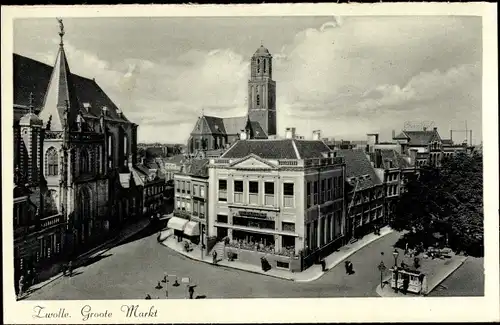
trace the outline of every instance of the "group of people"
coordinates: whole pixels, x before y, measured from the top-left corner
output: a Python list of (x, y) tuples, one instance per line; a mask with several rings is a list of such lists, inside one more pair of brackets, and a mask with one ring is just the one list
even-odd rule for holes
[(22, 274), (19, 279), (18, 288), (18, 295), (21, 296), (26, 292), (28, 288), (34, 285), (38, 282), (38, 274), (35, 267), (31, 267), (33, 268), (26, 270), (25, 274)]
[(62, 271), (64, 276), (67, 276), (69, 274), (70, 277), (72, 277), (73, 273), (73, 265), (71, 260), (68, 264), (63, 264), (62, 267)]
[[(188, 287), (189, 299), (193, 299), (194, 294), (196, 285), (188, 285)], [(155, 285), (155, 289), (159, 290), (163, 288), (163, 287), (161, 284), (161, 282), (166, 283), (168, 282), (167, 275), (165, 275), (163, 279), (160, 282), (159, 280), (156, 287)], [(173, 282), (172, 286), (177, 287), (181, 285), (179, 283), (176, 277), (174, 284)], [(149, 294), (147, 294), (145, 298), (147, 300), (153, 299), (152, 298), (150, 294)], [(168, 286), (165, 292), (166, 297), (168, 298)], [(159, 299), (159, 297), (158, 297), (155, 299)]]

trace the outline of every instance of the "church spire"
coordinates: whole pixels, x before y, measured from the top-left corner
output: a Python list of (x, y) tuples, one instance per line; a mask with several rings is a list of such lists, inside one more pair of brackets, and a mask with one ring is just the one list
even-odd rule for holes
[[(59, 32), (60, 40), (59, 49), (48, 87), (45, 96), (40, 117), (45, 121), (51, 120), (51, 131), (63, 131), (66, 127), (67, 122), (70, 129), (72, 128), (79, 110), (79, 104), (74, 83), (73, 84), (72, 75), (69, 68), (64, 47), (63, 37), (65, 33), (64, 27), (62, 19), (57, 19), (59, 23)], [(67, 108), (67, 117), (65, 111)]]

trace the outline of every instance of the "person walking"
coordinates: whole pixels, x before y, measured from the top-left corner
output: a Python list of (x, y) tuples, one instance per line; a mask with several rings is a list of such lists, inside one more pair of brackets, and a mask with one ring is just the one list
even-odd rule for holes
[(350, 275), (348, 274), (350, 274), (349, 271), (349, 262), (347, 259), (344, 264), (345, 264), (345, 268), (346, 274)]
[(212, 254), (213, 260), (213, 264), (216, 264), (217, 260), (217, 252), (214, 250)]
[(72, 261), (70, 261), (68, 265), (69, 276), (72, 277), (73, 272), (73, 268)]
[(194, 291), (194, 287), (196, 286), (189, 286), (188, 293), (189, 291), (189, 299), (193, 299), (195, 289)]
[(24, 284), (25, 280), (24, 275), (21, 275), (19, 279), (18, 288), (19, 292), (18, 294), (20, 298), (23, 294), (24, 292)]
[(355, 274), (354, 273), (353, 265), (351, 261), (347, 262), (349, 263), (349, 267), (348, 265), (349, 271), (349, 275)]

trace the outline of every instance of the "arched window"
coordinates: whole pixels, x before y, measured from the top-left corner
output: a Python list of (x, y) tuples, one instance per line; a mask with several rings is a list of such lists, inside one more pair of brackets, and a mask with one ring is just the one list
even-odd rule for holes
[(90, 171), (89, 154), (87, 150), (83, 148), (82, 148), (80, 152), (80, 174), (87, 173)]
[(263, 60), (263, 72), (266, 73), (266, 60)]
[(260, 106), (260, 96), (258, 93), (256, 97), (256, 102), (257, 106)]
[(257, 73), (260, 73), (260, 59), (258, 59), (257, 62)]
[(58, 155), (57, 150), (53, 147), (52, 147), (47, 150), (46, 156), (47, 168), (47, 176), (57, 176), (58, 174)]

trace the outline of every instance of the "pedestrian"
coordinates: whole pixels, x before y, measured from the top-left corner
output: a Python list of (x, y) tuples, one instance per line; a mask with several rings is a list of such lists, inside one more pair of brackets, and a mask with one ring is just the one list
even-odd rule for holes
[(346, 274), (350, 275), (348, 274), (350, 274), (349, 271), (349, 262), (347, 259), (345, 262), (345, 268)]
[(72, 277), (73, 272), (73, 268), (72, 261), (70, 261), (68, 265), (69, 276)]
[(325, 259), (322, 259), (321, 262), (322, 272), (325, 272), (326, 270), (326, 263)]
[(151, 297), (148, 293), (145, 298), (146, 300), (150, 300), (151, 298)]
[(160, 281), (158, 281), (158, 283), (156, 287), (154, 288), (159, 290), (160, 289), (162, 289), (162, 287), (160, 283)]
[(403, 294), (407, 295), (406, 294), (409, 287), (409, 277), (407, 276), (405, 276), (403, 280)]
[(189, 290), (188, 288), (189, 294), (189, 299), (193, 299), (194, 291), (194, 287), (196, 286), (189, 286)]
[(67, 264), (65, 263), (64, 262), (61, 266), (63, 274), (63, 276), (67, 276)]
[(33, 266), (32, 271), (32, 279), (31, 284), (32, 286), (36, 284), (38, 279), (37, 280), (38, 276), (35, 266), (34, 268)]
[(217, 260), (217, 252), (214, 250), (212, 254), (213, 260), (213, 264), (216, 264)]
[(19, 296), (22, 296), (24, 292), (24, 284), (25, 280), (24, 275), (21, 275), (19, 279), (18, 287), (19, 291)]
[(349, 261), (349, 275), (350, 275), (354, 274), (353, 265), (351, 261)]

